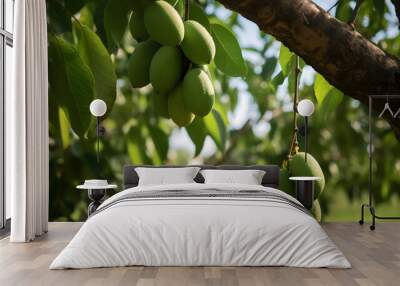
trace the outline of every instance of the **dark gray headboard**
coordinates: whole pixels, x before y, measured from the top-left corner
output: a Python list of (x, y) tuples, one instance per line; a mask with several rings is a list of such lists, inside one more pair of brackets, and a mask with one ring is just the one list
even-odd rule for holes
[[(262, 185), (268, 187), (278, 188), (279, 182), (279, 166), (275, 165), (256, 165), (252, 166), (232, 165), (209, 166), (207, 165), (189, 165), (199, 167), (202, 169), (222, 169), (229, 170), (252, 169), (263, 170), (267, 173), (263, 176)], [(139, 179), (137, 174), (135, 170), (136, 167), (153, 167), (162, 168), (189, 167), (187, 166), (142, 166), (137, 165), (135, 166), (129, 165), (124, 167), (124, 180), (123, 184), (125, 189), (137, 186)], [(204, 179), (200, 173), (195, 177), (195, 181), (199, 183), (204, 183)]]

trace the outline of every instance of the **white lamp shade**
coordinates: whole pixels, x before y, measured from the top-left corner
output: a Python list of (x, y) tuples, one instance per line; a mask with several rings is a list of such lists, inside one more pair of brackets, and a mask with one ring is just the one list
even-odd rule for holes
[(107, 110), (107, 106), (105, 102), (103, 100), (99, 99), (96, 99), (92, 101), (90, 105), (90, 111), (92, 115), (96, 117), (100, 117), (104, 115), (105, 114)]
[(297, 107), (298, 113), (302, 116), (307, 117), (312, 115), (314, 111), (314, 105), (312, 101), (307, 99), (306, 99), (299, 102)]

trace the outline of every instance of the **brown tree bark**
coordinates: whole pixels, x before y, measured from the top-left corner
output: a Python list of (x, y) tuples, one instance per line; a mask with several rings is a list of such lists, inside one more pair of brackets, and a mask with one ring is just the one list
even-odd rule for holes
[[(364, 104), (368, 104), (368, 95), (375, 94), (400, 94), (400, 61), (384, 51), (359, 33), (346, 23), (340, 21), (310, 0), (218, 0), (228, 8), (237, 12), (248, 19), (256, 23), (262, 31), (272, 35), (295, 53), (303, 58), (306, 63), (310, 65), (321, 74), (333, 85), (339, 89), (346, 95), (359, 100)], [(398, 139), (400, 140), (400, 119), (386, 118), (391, 125)], [(378, 110), (383, 106), (384, 102), (379, 102), (373, 106)]]

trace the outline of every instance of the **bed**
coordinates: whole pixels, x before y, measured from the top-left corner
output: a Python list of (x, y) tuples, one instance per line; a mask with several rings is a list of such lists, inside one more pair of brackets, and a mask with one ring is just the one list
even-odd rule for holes
[(350, 264), (343, 254), (307, 210), (294, 198), (278, 190), (279, 176), (279, 167), (274, 165), (264, 166), (197, 166), (203, 170), (215, 169), (230, 170), (252, 169), (265, 171), (260, 185), (205, 183), (201, 174), (197, 173), (193, 183), (138, 186), (139, 178), (135, 166), (125, 166), (124, 171), (124, 190), (107, 199), (99, 208), (84, 224), (72, 240), (50, 265), (50, 269), (112, 267), (136, 265), (153, 266), (273, 266), (351, 268)]

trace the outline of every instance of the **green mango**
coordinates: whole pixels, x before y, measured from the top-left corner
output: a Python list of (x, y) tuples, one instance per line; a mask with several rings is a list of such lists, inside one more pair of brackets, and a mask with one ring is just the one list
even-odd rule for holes
[(128, 64), (128, 74), (132, 87), (136, 88), (143, 87), (150, 83), (150, 79), (149, 74), (151, 62), (154, 55), (158, 50), (161, 46), (159, 44), (151, 40), (147, 40), (138, 44), (130, 57)]
[(158, 42), (163, 45), (175, 46), (179, 45), (182, 41), (184, 37), (184, 25), (182, 20), (178, 12), (168, 2), (164, 1), (155, 1), (148, 6), (145, 10), (144, 17), (144, 21), (146, 29), (150, 36), (150, 38)]
[(166, 94), (161, 94), (154, 91), (153, 93), (154, 105), (156, 113), (161, 116), (166, 118), (170, 118), (169, 112), (168, 109), (168, 95)]
[(185, 35), (181, 45), (182, 50), (187, 58), (191, 61), (196, 64), (209, 64), (214, 58), (216, 50), (215, 44), (213, 39), (209, 32), (201, 24), (193, 20), (189, 20), (184, 22), (185, 31)]
[(289, 169), (292, 176), (311, 176), (320, 178), (315, 184), (315, 189), (314, 198), (317, 198), (324, 189), (325, 185), (325, 179), (324, 174), (319, 164), (315, 158), (311, 154), (307, 153), (307, 164), (305, 161), (305, 153), (301, 152), (293, 156), (289, 162)]
[(138, 11), (133, 11), (131, 15), (129, 23), (129, 27), (132, 37), (139, 42), (146, 40), (150, 37), (145, 27), (144, 22), (144, 17), (142, 12)]
[(295, 188), (293, 182), (289, 180), (290, 175), (289, 171), (285, 168), (281, 168), (280, 170), (279, 179), (279, 190), (283, 191), (288, 194), (294, 197), (295, 197)]
[(196, 115), (202, 117), (206, 116), (211, 110), (214, 104), (215, 93), (213, 85), (208, 75), (203, 69), (199, 68), (195, 68), (188, 71), (184, 78), (183, 85), (184, 100), (186, 108)]
[(194, 114), (189, 111), (185, 106), (183, 96), (183, 88), (181, 84), (180, 83), (168, 96), (168, 108), (169, 114), (171, 118), (177, 125), (181, 127), (189, 125), (194, 119), (195, 118)]
[(317, 198), (315, 201), (314, 199), (313, 205), (311, 211), (311, 213), (318, 222), (321, 222), (322, 216), (322, 212), (319, 201)]
[(183, 74), (183, 57), (182, 53), (178, 47), (166, 46), (162, 46), (157, 52), (154, 56), (151, 62), (150, 71), (150, 81), (156, 91), (163, 94), (170, 92), (179, 83), (182, 78)]

